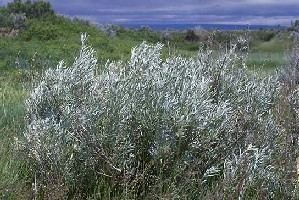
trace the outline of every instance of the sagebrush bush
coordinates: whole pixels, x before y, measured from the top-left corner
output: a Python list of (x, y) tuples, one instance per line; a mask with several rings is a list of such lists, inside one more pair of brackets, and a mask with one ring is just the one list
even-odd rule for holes
[(87, 36), (82, 34), (82, 48), (72, 67), (65, 67), (62, 61), (56, 69), (48, 69), (37, 82), (26, 102), (26, 113), (27, 128), (24, 134), (25, 138), (20, 144), (30, 160), (35, 192), (45, 196), (59, 194), (64, 196), (80, 198), (135, 199), (184, 199), (209, 198), (213, 199), (280, 198), (295, 198), (296, 174), (294, 175), (297, 144), (294, 140), (297, 128), (297, 110), (293, 112), (299, 102), (296, 89), (286, 93), (286, 85), (278, 80), (276, 75), (264, 78), (247, 71), (244, 58), (240, 57), (234, 48), (221, 54), (210, 51), (200, 51), (196, 58), (171, 57), (161, 60), (162, 44), (150, 45), (145, 42), (133, 49), (130, 61), (107, 62), (105, 66), (98, 66), (94, 51), (86, 42)]

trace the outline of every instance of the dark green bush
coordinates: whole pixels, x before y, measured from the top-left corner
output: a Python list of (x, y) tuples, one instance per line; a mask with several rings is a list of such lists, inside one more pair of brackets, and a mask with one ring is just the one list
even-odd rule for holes
[(258, 40), (266, 42), (270, 41), (271, 39), (275, 37), (275, 35), (276, 35), (274, 31), (268, 31), (263, 30), (259, 31), (256, 31), (252, 33), (253, 37), (253, 40)]
[(0, 8), (0, 27), (13, 27), (13, 20), (12, 16), (8, 13), (6, 9)]
[(22, 14), (24, 13), (28, 18), (38, 18), (46, 16), (52, 15), (54, 14), (54, 10), (52, 8), (50, 3), (45, 1), (39, 0), (32, 0), (34, 1), (29, 0), (23, 1), (25, 0), (14, 0), (13, 2), (9, 3), (8, 2), (7, 8), (9, 12), (9, 13)]
[(51, 23), (46, 21), (45, 22), (41, 22), (35, 23), (35, 21), (33, 20), (27, 24), (27, 29), (23, 31), (21, 36), (26, 40), (30, 40), (36, 38), (36, 39), (44, 41), (56, 39), (59, 35), (59, 32), (57, 27)]

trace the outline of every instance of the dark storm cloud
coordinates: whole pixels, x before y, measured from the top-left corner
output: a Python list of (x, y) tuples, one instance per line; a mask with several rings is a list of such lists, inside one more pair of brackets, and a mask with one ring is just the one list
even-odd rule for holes
[[(84, 18), (99, 23), (173, 23), (213, 23), (266, 24), (288, 24), (292, 20), (299, 18), (299, 0), (211, 0), (50, 0), (57, 12), (64, 15)], [(8, 0), (0, 0), (3, 2)]]

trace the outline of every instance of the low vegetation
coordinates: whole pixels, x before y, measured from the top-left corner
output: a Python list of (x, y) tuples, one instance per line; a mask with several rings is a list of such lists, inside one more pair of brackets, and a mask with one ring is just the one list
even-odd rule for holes
[(261, 78), (248, 72), (244, 59), (235, 52), (236, 45), (228, 52), (215, 56), (210, 50), (200, 52), (196, 58), (186, 58), (174, 56), (161, 60), (162, 44), (152, 46), (144, 43), (134, 48), (129, 61), (109, 62), (104, 65), (98, 65), (94, 50), (86, 44), (86, 36), (83, 34), (80, 54), (70, 68), (61, 63), (54, 69), (48, 69), (37, 82), (26, 102), (26, 127), (23, 139), (18, 140), (18, 147), (30, 164), (30, 168), (35, 195), (46, 198), (57, 194), (63, 197), (118, 199), (161, 199), (165, 198), (176, 199), (223, 199), (297, 198), (296, 188), (297, 126), (298, 89), (295, 85), (280, 81), (277, 75)]

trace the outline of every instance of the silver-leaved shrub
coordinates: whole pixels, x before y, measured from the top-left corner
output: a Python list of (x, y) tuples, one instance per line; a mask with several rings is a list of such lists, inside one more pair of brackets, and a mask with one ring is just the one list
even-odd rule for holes
[(299, 108), (293, 105), (299, 105), (298, 90), (288, 91), (286, 84), (280, 82), (276, 75), (265, 77), (253, 74), (246, 69), (245, 61), (236, 51), (235, 47), (226, 52), (200, 51), (195, 58), (172, 57), (161, 59), (162, 44), (150, 45), (145, 42), (133, 49), (130, 61), (108, 62), (103, 66), (98, 66), (94, 50), (86, 44), (87, 36), (82, 34), (82, 48), (79, 55), (71, 66), (66, 67), (62, 61), (55, 69), (48, 69), (37, 82), (26, 102), (26, 114), (27, 128), (24, 134), (25, 138), (21, 144), (30, 160), (35, 191), (50, 195), (54, 186), (59, 186), (56, 190), (65, 196), (83, 198), (142, 199), (146, 198), (193, 199), (206, 198), (219, 199), (274, 198), (295, 198), (295, 189), (296, 179), (294, 175), (297, 142), (295, 138)]

